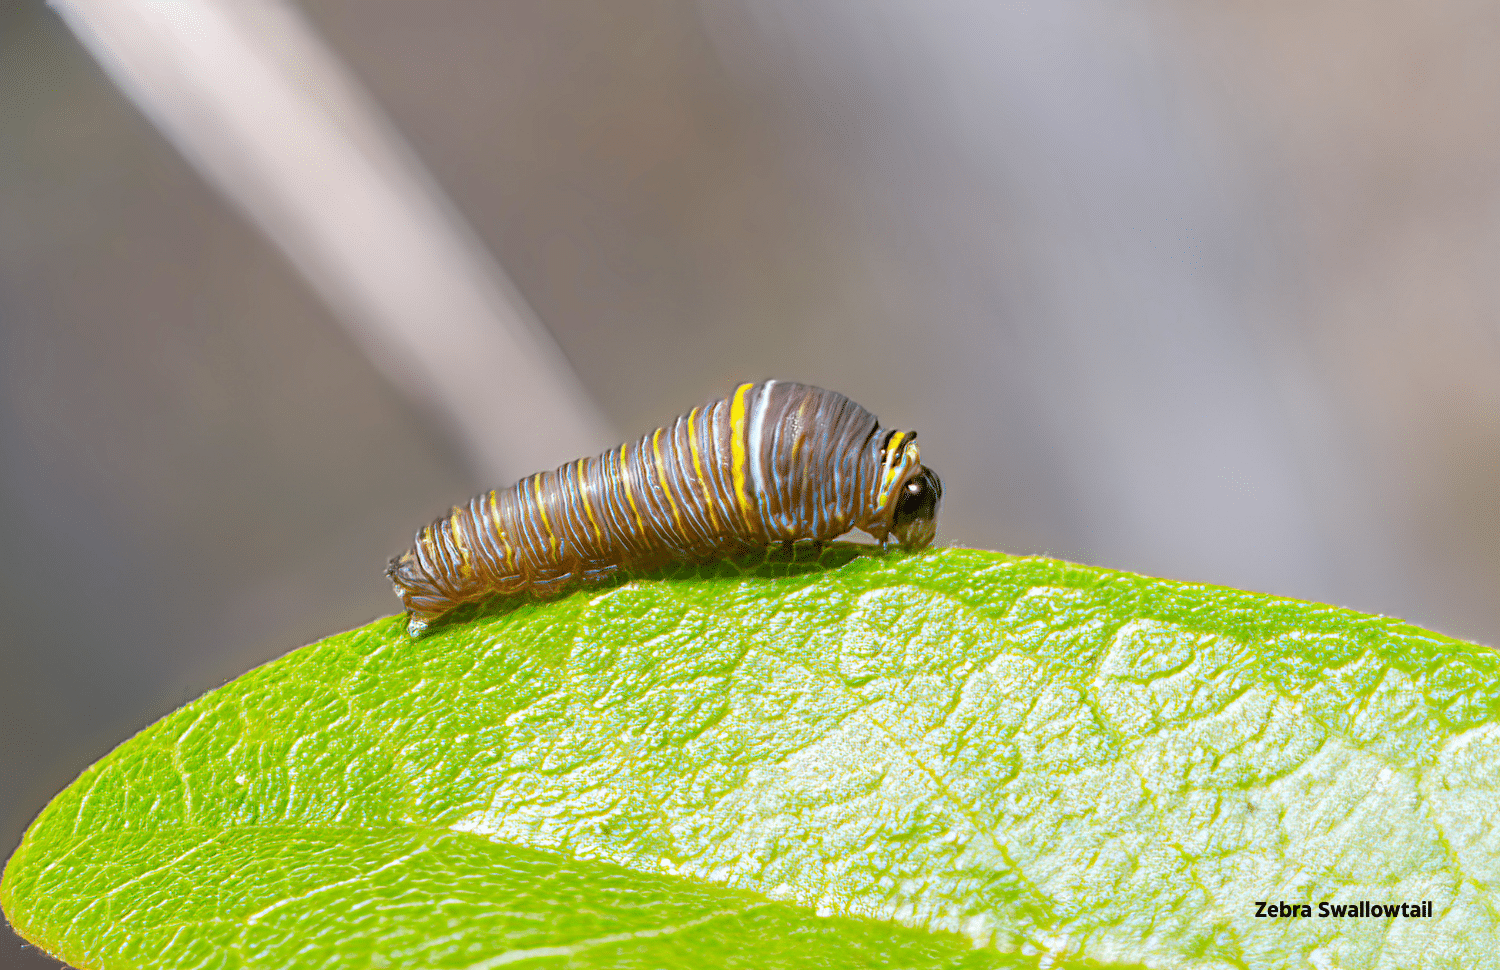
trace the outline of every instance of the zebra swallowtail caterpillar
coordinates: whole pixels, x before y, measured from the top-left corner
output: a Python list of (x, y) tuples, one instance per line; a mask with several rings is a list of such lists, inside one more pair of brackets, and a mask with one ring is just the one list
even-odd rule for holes
[(410, 615), (408, 631), (419, 636), (433, 620), (461, 604), (496, 594), (552, 595), (573, 584), (601, 582), (621, 570), (646, 571), (675, 562), (702, 563), (797, 541), (825, 542), (857, 527), (885, 546), (893, 539), (906, 549), (923, 548), (934, 540), (942, 487), (937, 474), (921, 463), (915, 432), (882, 429), (874, 415), (841, 394), (806, 385), (775, 380), (740, 385), (730, 397), (696, 409), (640, 439), (476, 497), (418, 532), (412, 549), (393, 559), (386, 571)]

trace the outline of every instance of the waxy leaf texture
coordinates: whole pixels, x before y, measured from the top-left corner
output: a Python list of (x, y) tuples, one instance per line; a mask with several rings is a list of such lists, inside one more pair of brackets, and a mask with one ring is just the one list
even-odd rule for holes
[[(1492, 649), (1339, 608), (1033, 558), (957, 549), (886, 557), (840, 546), (750, 564), (679, 570), (548, 601), (467, 608), (416, 641), (391, 617), (291, 652), (172, 713), (95, 764), (40, 814), (6, 867), (0, 901), (18, 932), (78, 968), (382, 967), (987, 967), (1500, 968), (1500, 672)], [(1369, 904), (1421, 904), (1431, 915), (1370, 916)]]

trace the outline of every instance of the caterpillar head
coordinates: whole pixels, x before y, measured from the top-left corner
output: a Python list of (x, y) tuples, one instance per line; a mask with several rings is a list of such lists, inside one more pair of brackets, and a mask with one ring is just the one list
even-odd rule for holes
[(942, 495), (941, 481), (934, 471), (921, 463), (915, 432), (893, 431), (886, 436), (877, 454), (879, 473), (874, 501), (877, 528), (860, 525), (881, 541), (891, 535), (907, 550), (920, 549), (930, 544), (936, 536), (938, 510)]
[(905, 550), (923, 549), (934, 540), (937, 528), (937, 515), (943, 492), (941, 481), (936, 472), (924, 465), (919, 465), (917, 473), (908, 478), (898, 489), (891, 531)]

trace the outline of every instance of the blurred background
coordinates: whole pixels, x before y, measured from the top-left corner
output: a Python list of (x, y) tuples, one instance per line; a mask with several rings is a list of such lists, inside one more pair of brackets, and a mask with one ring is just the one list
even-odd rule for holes
[[(904, 3), (894, 0), (307, 1), (281, 12), (347, 79), (373, 171), (389, 148), (435, 220), (410, 234), (325, 205), (310, 220), (346, 228), (389, 265), (456, 265), (422, 240), (448, 234), (486, 311), (429, 310), (371, 324), (395, 298), (352, 296), (365, 256), (341, 277), (295, 242), (305, 207), (255, 212), (253, 176), (193, 154), (181, 118), (212, 134), (225, 126), (210, 112), (148, 104), (150, 78), (110, 62), (39, 0), (8, 0), (0, 9), (0, 856), (53, 794), (115, 744), (187, 700), (294, 647), (397, 609), (381, 569), (423, 523), (474, 492), (647, 430), (745, 380), (774, 376), (839, 389), (897, 426), (915, 428), (948, 490), (939, 542), (1030, 553), (1347, 605), (1500, 645), (1500, 5), (1470, 0), (1194, 4), (1177, 0)], [(56, 966), (7, 934), (0, 966)], [(541, 364), (485, 336), (509, 317)], [(168, 7), (192, 27), (193, 2)]]

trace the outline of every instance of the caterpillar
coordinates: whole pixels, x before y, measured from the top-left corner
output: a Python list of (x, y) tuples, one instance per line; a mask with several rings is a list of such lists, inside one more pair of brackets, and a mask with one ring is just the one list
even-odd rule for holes
[(411, 549), (392, 559), (386, 571), (409, 614), (408, 632), (419, 637), (431, 622), (458, 605), (496, 594), (550, 596), (574, 584), (598, 583), (622, 570), (648, 570), (676, 562), (705, 562), (798, 541), (824, 542), (858, 527), (886, 547), (893, 538), (905, 549), (923, 548), (934, 540), (942, 487), (936, 472), (921, 463), (915, 432), (882, 429), (875, 416), (841, 394), (798, 383), (771, 380), (741, 384), (729, 397), (696, 409), (640, 439), (476, 497), (419, 531)]

